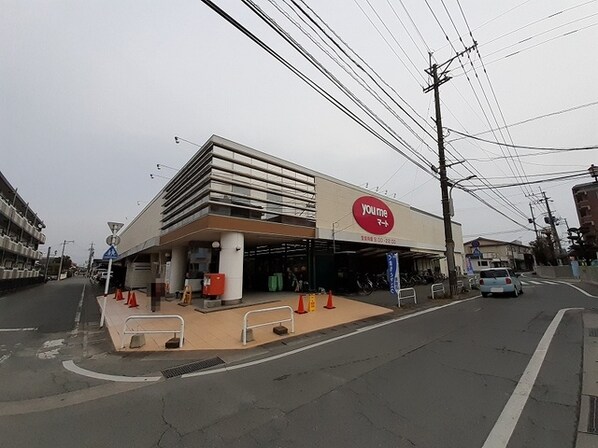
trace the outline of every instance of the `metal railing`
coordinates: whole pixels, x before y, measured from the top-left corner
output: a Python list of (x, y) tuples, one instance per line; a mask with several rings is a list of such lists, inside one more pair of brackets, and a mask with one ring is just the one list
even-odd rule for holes
[(416, 292), (414, 288), (404, 288), (399, 290), (399, 302), (398, 304), (400, 308), (401, 304), (401, 299), (409, 299), (413, 298), (414, 299), (414, 303), (417, 304), (417, 296)]
[[(124, 322), (123, 331), (121, 338), (121, 350), (125, 345), (125, 335), (127, 334), (148, 333), (146, 334), (175, 333), (179, 333), (179, 348), (183, 348), (184, 334), (184, 319), (179, 315), (133, 315), (127, 317)], [(130, 320), (135, 320), (138, 319), (142, 320), (153, 319), (180, 319), (180, 330), (127, 330), (127, 322)]]
[(435, 294), (441, 292), (444, 296), (445, 292), (444, 284), (442, 283), (431, 284), (431, 295), (432, 299), (435, 299)]
[[(282, 306), (278, 307), (267, 308), (258, 310), (249, 311), (245, 314), (243, 320), (243, 339), (243, 345), (247, 345), (247, 330), (260, 327), (271, 325), (278, 323), (279, 325), (283, 322), (291, 322), (291, 333), (294, 333), (295, 329), (294, 322), (294, 314), (293, 310), (291, 306)], [(275, 321), (248, 326), (248, 319), (249, 315), (253, 314), (274, 311), (286, 310), (284, 309), (289, 310), (290, 314), (290, 319), (275, 320)]]

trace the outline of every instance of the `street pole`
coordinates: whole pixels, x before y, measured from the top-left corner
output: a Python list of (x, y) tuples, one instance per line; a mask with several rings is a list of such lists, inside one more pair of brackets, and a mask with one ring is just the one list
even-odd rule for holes
[(557, 258), (557, 265), (562, 253), (562, 249), (559, 236), (558, 235), (554, 221), (554, 218), (550, 209), (549, 202), (544, 191), (542, 191), (543, 198), (544, 198), (548, 214), (551, 227), (553, 234), (553, 239), (556, 244), (556, 247), (558, 251)]
[(94, 252), (94, 243), (92, 242), (90, 246), (89, 253), (88, 263), (87, 268), (87, 275), (89, 276), (91, 273), (91, 266), (93, 258)]
[(529, 203), (531, 215), (535, 233), (536, 237), (536, 239), (537, 241), (539, 237), (537, 228), (537, 224), (536, 224), (534, 215), (533, 210), (532, 204), (531, 202)]
[(45, 267), (44, 280), (47, 281), (47, 274), (49, 266), (49, 258), (51, 247), (48, 247), (46, 263)]
[(63, 261), (64, 253), (66, 244), (69, 243), (74, 243), (74, 240), (69, 240), (71, 241), (64, 240), (62, 244), (62, 250), (59, 267), (58, 274), (58, 279), (56, 280), (60, 281), (61, 279), (61, 272)]
[[(107, 303), (107, 296), (109, 288), (111, 272), (113, 259), (109, 258), (107, 274), (105, 285), (103, 301), (103, 305), (101, 311), (100, 327), (103, 327), (105, 320), (105, 315)], [(110, 245), (109, 243), (110, 248), (114, 246), (117, 239), (116, 233), (123, 227), (123, 223), (109, 222), (108, 221), (108, 225), (111, 231), (111, 235), (109, 237)]]
[[(474, 41), (474, 45), (457, 54), (452, 58), (442, 64), (431, 64), (430, 68), (425, 71), (432, 77), (433, 83), (424, 89), (424, 93), (434, 90), (435, 109), (439, 163), (439, 169), (445, 239), (447, 265), (449, 273), (449, 295), (451, 299), (457, 292), (457, 274), (455, 264), (454, 250), (455, 246), (452, 233), (451, 210), (449, 198), (448, 184), (448, 180), (446, 172), (446, 164), (444, 148), (444, 141), (441, 114), (439, 86), (450, 79), (447, 73), (450, 63), (455, 59), (468, 52), (473, 50), (477, 45)], [(439, 67), (442, 71), (439, 75)]]

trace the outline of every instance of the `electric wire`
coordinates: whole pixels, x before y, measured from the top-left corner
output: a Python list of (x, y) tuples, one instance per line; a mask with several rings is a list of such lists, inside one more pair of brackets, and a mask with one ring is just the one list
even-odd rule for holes
[[(243, 3), (263, 21), (286, 41), (309, 62), (325, 76), (331, 81), (356, 105), (387, 132), (404, 146), (410, 152), (427, 166), (431, 166), (430, 162), (413, 148), (385, 122), (379, 117), (339, 80), (328, 70), (310, 53), (301, 45), (272, 18), (261, 9), (256, 3), (251, 0), (242, 0)], [(420, 164), (419, 166), (426, 171), (429, 171)]]
[[(366, 71), (340, 46), (333, 47), (322, 38), (312, 24), (307, 22), (297, 11), (293, 10), (300, 20), (308, 26), (322, 41), (325, 46), (331, 49), (339, 59), (331, 55), (320, 43), (273, 0), (267, 0), (276, 8), (296, 27), (306, 36), (322, 51), (341, 68), (378, 101), (414, 135), (418, 140), (424, 144), (431, 150), (433, 149), (403, 120), (391, 106), (383, 100), (368, 84), (366, 80), (353, 69), (347, 61), (340, 62), (344, 55), (354, 64), (360, 68), (375, 83), (379, 89), (431, 138), (435, 141), (435, 137), (414, 118), (409, 113), (405, 108), (401, 105)], [(286, 5), (292, 8), (287, 0), (282, 0)], [(317, 28), (326, 35), (324, 30)], [(336, 48), (340, 50), (343, 55), (338, 52)], [(313, 22), (318, 27), (317, 23)]]
[(407, 65), (395, 50), (388, 40), (383, 34), (375, 23), (371, 19), (362, 7), (357, 1), (358, 0), (353, 0), (363, 14), (374, 28), (375, 28), (377, 32), (400, 62), (403, 64), (409, 73), (419, 86), (423, 88), (423, 86), (420, 81), (415, 74), (411, 71)]
[[(514, 123), (508, 125), (508, 127), (513, 127), (541, 119), (569, 112), (578, 110), (584, 108), (593, 106), (598, 105), (598, 101), (592, 101), (594, 102), (587, 103), (580, 105), (541, 115), (530, 118)], [(481, 132), (473, 134), (467, 134), (473, 136), (477, 136), (485, 134), (490, 132), (493, 130), (486, 130)], [(447, 142), (452, 142), (467, 138), (466, 136), (461, 136), (450, 140)]]
[[(444, 28), (440, 22), (436, 14), (432, 8), (427, 0), (425, 0), (426, 4), (444, 35), (446, 39), (449, 43), (455, 53), (459, 54), (448, 36)], [(492, 126), (479, 97), (468, 76), (467, 75), (467, 80), (471, 87), (475, 97), (486, 120), (490, 127), (492, 128)], [(506, 198), (502, 197), (500, 191), (494, 191), (498, 196), (507, 206), (512, 208), (519, 214), (523, 217), (526, 215), (519, 209), (515, 206), (510, 203)], [(476, 72), (476, 76), (489, 105), (489, 102)], [(507, 163), (513, 174), (515, 174), (511, 164)], [(464, 68), (460, 58), (458, 58), (460, 64), (463, 70)], [(493, 112), (491, 106), (490, 108), (493, 115)], [(484, 177), (480, 176), (480, 180)], [(495, 120), (497, 125), (499, 123)], [(457, 33), (459, 35), (458, 30)]]
[(481, 138), (476, 136), (467, 134), (460, 131), (455, 130), (451, 128), (445, 128), (448, 130), (464, 137), (473, 139), (487, 143), (496, 145), (507, 146), (515, 148), (526, 149), (531, 150), (554, 151), (560, 152), (577, 151), (583, 151), (587, 150), (598, 149), (597, 145), (578, 147), (570, 147), (564, 148), (560, 147), (544, 147), (538, 146), (516, 145), (512, 145), (508, 144)]

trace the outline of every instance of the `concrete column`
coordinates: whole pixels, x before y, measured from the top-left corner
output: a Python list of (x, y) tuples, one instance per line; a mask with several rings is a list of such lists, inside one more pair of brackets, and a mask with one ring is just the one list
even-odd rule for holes
[(171, 253), (170, 261), (171, 261), (169, 288), (171, 293), (178, 291), (183, 289), (184, 285), (185, 276), (187, 268), (187, 247), (173, 247)]
[(229, 305), (241, 302), (242, 297), (243, 275), (244, 247), (244, 235), (241, 233), (231, 232), (221, 233), (220, 246), (220, 251), (219, 272), (225, 274), (225, 289), (224, 293), (221, 297), (224, 305)]

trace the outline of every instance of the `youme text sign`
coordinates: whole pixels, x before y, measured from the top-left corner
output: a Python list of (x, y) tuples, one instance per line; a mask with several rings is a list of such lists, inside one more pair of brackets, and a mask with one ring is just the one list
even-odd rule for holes
[(359, 197), (354, 203), (352, 209), (354, 218), (361, 228), (372, 234), (378, 235), (382, 235), (386, 234), (392, 230), (394, 226), (394, 217), (389, 207), (382, 201), (374, 197), (368, 196)]

